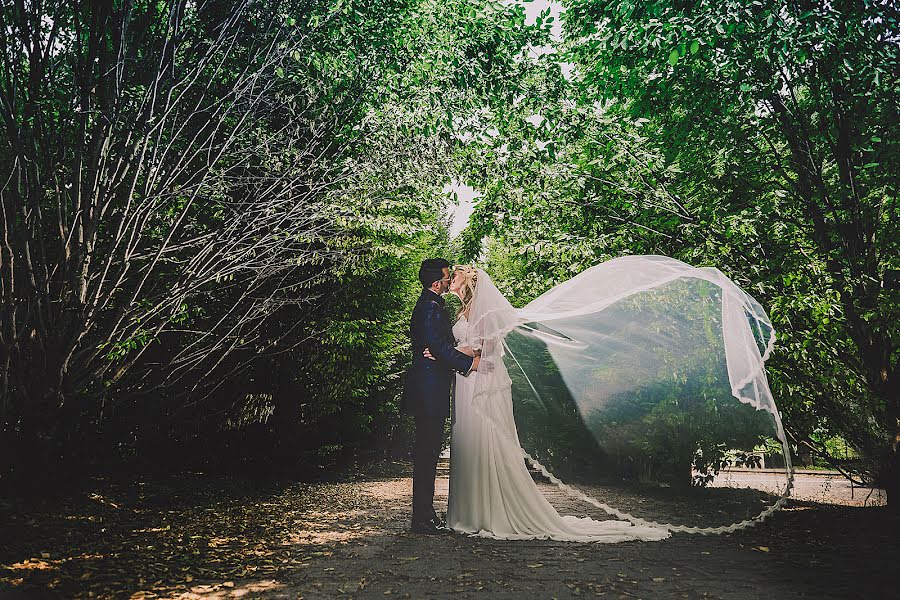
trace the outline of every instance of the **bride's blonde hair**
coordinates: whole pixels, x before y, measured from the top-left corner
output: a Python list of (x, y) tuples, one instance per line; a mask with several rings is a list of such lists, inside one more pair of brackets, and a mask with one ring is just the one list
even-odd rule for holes
[(477, 271), (474, 267), (466, 265), (453, 265), (454, 277), (457, 272), (462, 274), (463, 280), (458, 293), (461, 300), (461, 305), (455, 317), (458, 317), (463, 314), (468, 320), (477, 281)]

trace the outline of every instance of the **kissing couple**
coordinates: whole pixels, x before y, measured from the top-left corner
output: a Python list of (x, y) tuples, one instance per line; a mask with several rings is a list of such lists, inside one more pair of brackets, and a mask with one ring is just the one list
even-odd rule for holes
[[(666, 529), (618, 520), (595, 520), (585, 517), (561, 516), (540, 491), (527, 468), (519, 442), (513, 412), (511, 382), (504, 363), (503, 339), (510, 330), (532, 320), (529, 312), (513, 308), (482, 269), (462, 265), (452, 266), (442, 257), (423, 260), (418, 274), (423, 289), (410, 318), (412, 363), (404, 385), (404, 406), (415, 418), (412, 524), (411, 531), (422, 534), (457, 533), (508, 540), (545, 539), (586, 542), (616, 542), (630, 540), (661, 540), (671, 535)], [(436, 467), (442, 445), (446, 420), (450, 415), (451, 388), (454, 392), (447, 523), (439, 517), (433, 507)], [(442, 297), (449, 292), (458, 296), (462, 305), (452, 321)]]

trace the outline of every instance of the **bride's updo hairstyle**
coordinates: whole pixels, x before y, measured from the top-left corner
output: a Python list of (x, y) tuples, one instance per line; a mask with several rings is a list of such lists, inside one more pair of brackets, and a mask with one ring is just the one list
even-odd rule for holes
[(457, 312), (456, 317), (463, 315), (468, 319), (471, 306), (471, 302), (474, 296), (475, 289), (477, 282), (477, 271), (474, 267), (466, 265), (453, 265), (454, 277), (457, 272), (462, 274), (463, 278), (462, 284), (458, 292), (461, 302), (460, 308)]

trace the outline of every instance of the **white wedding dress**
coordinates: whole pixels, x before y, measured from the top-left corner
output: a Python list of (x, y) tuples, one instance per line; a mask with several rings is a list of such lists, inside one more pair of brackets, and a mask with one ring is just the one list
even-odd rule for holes
[[(761, 305), (716, 268), (697, 267), (663, 256), (626, 256), (603, 262), (554, 287), (521, 308), (513, 307), (481, 269), (467, 318), (460, 318), (452, 328), (459, 345), (481, 350), (481, 372), (456, 377), (451, 445), (448, 523), (455, 531), (501, 539), (549, 539), (565, 541), (610, 542), (665, 539), (673, 531), (722, 534), (762, 520), (780, 507), (791, 489), (789, 447), (765, 372), (765, 363), (775, 343), (775, 330)], [(524, 450), (545, 452), (554, 444), (552, 411), (545, 410), (552, 398), (569, 398), (565, 413), (578, 417), (597, 443), (596, 453), (609, 477), (620, 477), (615, 457), (630, 457), (631, 464), (666, 465), (675, 441), (688, 439), (693, 459), (714, 460), (714, 448), (750, 452), (766, 437), (780, 440), (786, 460), (784, 489), (777, 501), (754, 517), (732, 524), (701, 527), (673, 522), (657, 523), (628, 513), (641, 505), (615, 508), (564, 483)], [(525, 463), (525, 457), (563, 491), (613, 515), (617, 520), (596, 520), (560, 515), (533, 481)], [(536, 448), (522, 449), (518, 433), (531, 440), (535, 419), (547, 423), (532, 442)], [(696, 423), (695, 429), (673, 429), (671, 423)], [(516, 369), (516, 391), (508, 367)], [(514, 420), (514, 404), (521, 423)]]
[[(474, 372), (466, 376), (456, 375), (451, 443), (449, 491), (447, 520), (450, 527), (456, 531), (488, 538), (511, 540), (546, 539), (566, 541), (611, 543), (632, 540), (652, 541), (669, 537), (669, 532), (662, 528), (637, 526), (626, 521), (612, 520), (597, 521), (586, 517), (561, 516), (543, 495), (528, 471), (518, 439), (510, 396), (501, 389), (475, 400), (478, 374)], [(481, 349), (480, 341), (469, 336), (470, 329), (466, 318), (461, 316), (452, 329), (459, 346)]]

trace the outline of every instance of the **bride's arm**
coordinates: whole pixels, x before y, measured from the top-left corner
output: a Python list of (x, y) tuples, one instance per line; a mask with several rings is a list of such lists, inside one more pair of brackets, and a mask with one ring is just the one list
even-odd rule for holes
[[(490, 373), (494, 370), (494, 366), (491, 361), (490, 356), (496, 340), (491, 340), (487, 342), (487, 348), (485, 348), (485, 343), (483, 331), (486, 320), (480, 319), (477, 323), (469, 327), (467, 331), (466, 342), (476, 358), (480, 361), (480, 370), (484, 373)], [(488, 359), (482, 362), (481, 359), (485, 350), (487, 350)]]
[(458, 351), (455, 347), (455, 341), (441, 321), (441, 315), (436, 311), (431, 311), (427, 317), (425, 332), (426, 347), (434, 358), (455, 370), (464, 373), (477, 369), (478, 359)]

